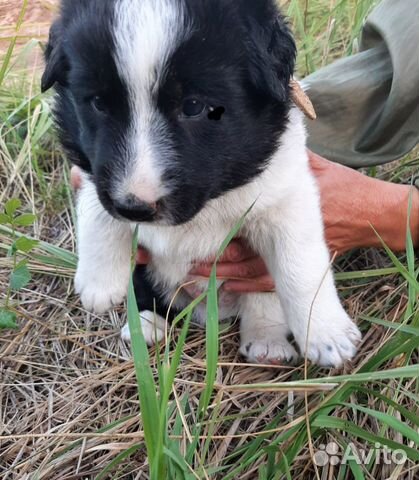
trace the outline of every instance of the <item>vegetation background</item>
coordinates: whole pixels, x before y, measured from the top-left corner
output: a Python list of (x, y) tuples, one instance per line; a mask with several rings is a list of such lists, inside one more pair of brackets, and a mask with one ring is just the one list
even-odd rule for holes
[[(365, 335), (356, 361), (341, 372), (307, 366), (261, 368), (240, 363), (236, 323), (219, 328), (214, 321), (206, 334), (192, 328), (185, 342), (185, 327), (174, 330), (167, 348), (150, 351), (148, 359), (140, 339), (134, 345), (135, 366), (129, 349), (119, 338), (119, 328), (126, 322), (127, 310), (122, 307), (101, 317), (85, 312), (73, 292), (72, 280), (75, 268), (74, 207), (68, 181), (69, 171), (54, 137), (50, 112), (50, 99), (39, 94), (39, 78), (42, 67), (42, 47), (57, 4), (56, 0), (0, 1), (0, 214), (13, 199), (20, 199), (15, 214), (37, 215), (17, 226), (14, 235), (3, 214), (0, 229), (0, 308), (5, 306), (17, 319), (18, 329), (0, 330), (0, 476), (1, 480), (46, 479), (258, 479), (262, 480), (287, 479), (418, 479), (418, 364), (419, 322), (417, 268), (411, 244), (398, 258), (388, 251), (366, 250), (353, 252), (338, 260), (336, 267), (339, 290), (347, 310), (357, 319)], [(376, 2), (372, 0), (283, 0), (283, 9), (288, 13), (299, 43), (298, 69), (301, 77), (343, 56), (356, 52), (363, 21)], [(380, 445), (405, 451), (408, 458), (403, 465), (377, 463), (374, 457), (360, 465), (354, 460), (316, 466), (313, 457), (330, 442), (338, 445), (338, 456), (350, 443), (368, 452)], [(417, 150), (401, 161), (365, 173), (398, 182), (409, 181), (419, 162)], [(32, 275), (10, 289), (10, 273), (16, 266), (16, 256)], [(11, 249), (22, 234), (41, 241), (27, 249)], [(217, 320), (213, 293), (208, 292), (209, 315)]]

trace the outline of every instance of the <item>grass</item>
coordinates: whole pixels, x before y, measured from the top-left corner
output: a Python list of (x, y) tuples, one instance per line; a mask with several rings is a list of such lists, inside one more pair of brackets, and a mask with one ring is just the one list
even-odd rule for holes
[[(33, 279), (29, 285), (11, 296), (10, 305), (18, 315), (19, 330), (0, 331), (0, 478), (5, 479), (228, 479), (271, 480), (280, 479), (415, 479), (418, 472), (418, 371), (419, 321), (417, 267), (411, 241), (407, 241), (406, 254), (396, 256), (386, 249), (357, 251), (340, 259), (336, 266), (340, 294), (349, 313), (358, 320), (365, 337), (357, 359), (343, 371), (330, 371), (310, 366), (305, 376), (304, 366), (264, 368), (242, 364), (238, 354), (237, 324), (217, 326), (216, 291), (210, 286), (208, 300), (209, 327), (206, 334), (192, 327), (186, 337), (192, 305), (179, 316), (180, 323), (166, 332), (170, 341), (159, 349), (147, 350), (138, 330), (134, 337), (134, 358), (117, 333), (128, 317), (133, 329), (138, 329), (137, 312), (131, 294), (128, 306), (99, 317), (84, 311), (73, 293), (72, 279), (76, 263), (72, 200), (68, 182), (68, 172), (53, 136), (48, 101), (39, 95), (40, 48), (25, 33), (37, 27), (24, 19), (13, 53), (6, 55), (11, 38), (10, 29), (0, 30), (4, 77), (0, 78), (0, 210), (11, 197), (22, 200), (22, 212), (37, 214), (35, 225), (18, 230), (41, 241), (26, 257)], [(357, 40), (363, 19), (372, 6), (372, 1), (328, 0), (293, 0), (285, 2), (300, 44), (299, 73), (303, 75), (357, 49)], [(360, 465), (352, 458), (345, 464), (316, 466), (313, 456), (330, 442), (336, 443), (341, 451), (349, 447), (375, 453), (377, 444), (405, 452), (408, 460), (402, 465), (377, 463), (374, 457)], [(13, 262), (6, 254), (13, 242), (9, 228), (0, 226), (0, 305), (4, 304)], [(419, 159), (414, 152), (408, 158), (369, 173), (394, 181), (408, 181)], [(48, 12), (54, 1), (38, 2)], [(41, 38), (45, 39), (44, 16), (40, 19)]]

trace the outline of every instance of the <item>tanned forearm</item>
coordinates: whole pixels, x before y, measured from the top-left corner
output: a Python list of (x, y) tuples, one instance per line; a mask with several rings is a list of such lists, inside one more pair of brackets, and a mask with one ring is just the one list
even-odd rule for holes
[[(369, 210), (371, 216), (370, 221), (373, 226), (384, 242), (394, 251), (403, 251), (406, 246), (406, 237), (408, 222), (413, 241), (415, 247), (419, 247), (419, 192), (416, 188), (405, 185), (394, 184), (370, 179), (371, 187), (375, 193), (375, 198), (371, 208), (366, 210), (366, 214)], [(370, 232), (365, 239), (365, 246), (381, 246), (381, 241), (370, 227)], [(409, 213), (409, 203), (411, 202), (410, 216)]]
[(326, 236), (332, 254), (341, 254), (354, 248), (367, 247), (378, 247), (383, 246), (379, 237), (394, 251), (400, 251), (405, 250), (409, 201), (411, 197), (412, 205), (410, 219), (410, 227), (415, 246), (419, 246), (419, 191), (413, 187), (383, 181), (368, 177), (355, 170), (333, 163), (314, 154), (310, 154), (311, 165), (318, 181), (320, 189)]

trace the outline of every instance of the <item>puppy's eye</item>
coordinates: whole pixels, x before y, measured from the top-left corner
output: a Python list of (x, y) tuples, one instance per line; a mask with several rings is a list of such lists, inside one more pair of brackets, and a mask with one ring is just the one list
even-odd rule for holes
[(205, 109), (206, 105), (202, 102), (200, 100), (194, 99), (188, 99), (183, 102), (182, 108), (182, 112), (184, 116), (189, 117), (197, 117), (201, 115)]
[(94, 96), (91, 101), (93, 108), (97, 111), (101, 113), (105, 113), (107, 111), (107, 107), (103, 97), (99, 96)]

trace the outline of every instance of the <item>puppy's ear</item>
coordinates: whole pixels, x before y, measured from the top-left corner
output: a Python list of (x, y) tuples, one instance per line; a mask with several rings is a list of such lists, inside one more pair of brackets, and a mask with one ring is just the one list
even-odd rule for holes
[(291, 32), (285, 19), (280, 13), (273, 0), (242, 0), (246, 12), (249, 39), (248, 52), (250, 60), (249, 71), (252, 83), (259, 89), (267, 93), (280, 102), (287, 102), (290, 92), (289, 84), (294, 72), (296, 56), (296, 46)]
[(50, 30), (48, 43), (45, 52), (45, 59), (46, 65), (41, 82), (41, 91), (44, 92), (53, 87), (55, 83), (65, 84), (66, 82), (68, 70), (68, 64), (62, 46), (62, 25), (60, 20), (57, 20), (52, 26)]

